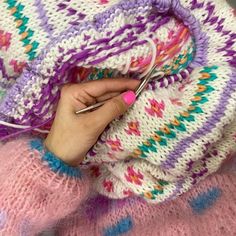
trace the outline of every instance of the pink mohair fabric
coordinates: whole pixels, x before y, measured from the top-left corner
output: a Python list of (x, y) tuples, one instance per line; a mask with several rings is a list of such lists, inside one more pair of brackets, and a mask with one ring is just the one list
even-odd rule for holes
[(34, 235), (46, 229), (53, 227), (56, 231), (56, 235), (71, 236), (79, 235), (84, 236), (92, 236), (96, 235), (107, 236), (130, 235), (144, 236), (158, 235), (162, 236), (189, 235), (193, 236), (198, 235), (230, 236), (236, 235), (235, 215), (236, 211), (236, 190), (235, 159), (231, 158), (222, 168), (221, 170), (202, 181), (191, 190), (174, 200), (165, 202), (161, 204), (149, 204), (137, 197), (120, 200), (113, 200), (102, 196), (96, 195), (89, 190), (90, 182), (84, 174), (79, 178), (56, 174), (49, 167), (46, 161), (42, 161), (42, 154), (30, 146), (30, 140), (23, 139), (10, 142), (0, 147), (0, 235), (9, 236), (24, 235)]
[(77, 208), (87, 195), (89, 188), (88, 180), (84, 177), (80, 180), (66, 176), (67, 175), (61, 176), (51, 171), (45, 163), (41, 161), (40, 153), (36, 150), (32, 150), (27, 139), (22, 139), (22, 140), (10, 142), (0, 147), (0, 181), (1, 185), (0, 190), (0, 235), (7, 236), (34, 235), (55, 224), (59, 219), (63, 218)]
[[(218, 236), (227, 235), (231, 236), (236, 235), (235, 217), (236, 209), (236, 197), (235, 193), (236, 187), (235, 180), (235, 176), (228, 174), (217, 174), (207, 178), (190, 191), (175, 200), (161, 204), (155, 205), (149, 204), (136, 199), (131, 199), (119, 201), (114, 200), (109, 203), (106, 213), (101, 214), (96, 218), (92, 220), (78, 213), (66, 219), (62, 227), (59, 231), (59, 235), (65, 235), (69, 236), (76, 235), (123, 235), (121, 234), (104, 234), (104, 230), (109, 226), (114, 226), (122, 219), (130, 218), (132, 222), (132, 229), (125, 234), (132, 236), (149, 236), (153, 235), (158, 236), (196, 236), (201, 235), (205, 236), (210, 235)], [(195, 208), (191, 207), (191, 203), (198, 197), (208, 193), (214, 195), (214, 191), (218, 191), (219, 195), (215, 202), (202, 211)], [(99, 206), (93, 211), (100, 211)], [(201, 201), (207, 201), (205, 198)]]

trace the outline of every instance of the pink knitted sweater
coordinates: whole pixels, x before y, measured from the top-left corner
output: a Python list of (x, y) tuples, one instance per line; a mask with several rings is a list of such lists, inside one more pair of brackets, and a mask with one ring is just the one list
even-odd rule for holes
[(130, 235), (146, 236), (153, 235), (181, 235), (193, 236), (202, 235), (224, 235), (231, 236), (236, 235), (235, 215), (236, 211), (236, 179), (235, 172), (236, 168), (235, 158), (230, 158), (220, 171), (208, 177), (197, 185), (193, 189), (174, 200), (158, 204), (148, 204), (138, 197), (119, 200), (110, 199), (95, 194), (89, 191), (90, 182), (87, 176), (77, 168), (70, 167), (63, 163), (51, 153), (44, 150), (40, 140), (22, 138), (21, 140), (11, 141), (0, 147), (0, 235), (9, 236), (22, 235), (35, 235), (49, 228), (53, 228), (57, 232), (56, 235), (107, 236)]

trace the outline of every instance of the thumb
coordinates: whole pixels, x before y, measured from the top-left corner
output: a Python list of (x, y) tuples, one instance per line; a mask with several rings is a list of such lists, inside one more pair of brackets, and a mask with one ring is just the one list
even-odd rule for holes
[(132, 91), (127, 91), (118, 96), (113, 98), (107, 102), (100, 108), (94, 112), (94, 115), (96, 115), (101, 123), (100, 125), (107, 126), (111, 121), (125, 113), (131, 105), (135, 102), (136, 98), (136, 96), (134, 92)]

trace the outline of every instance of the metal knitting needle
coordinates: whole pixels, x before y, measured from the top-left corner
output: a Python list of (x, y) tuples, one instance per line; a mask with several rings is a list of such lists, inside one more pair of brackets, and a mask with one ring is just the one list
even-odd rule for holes
[(144, 78), (145, 79), (141, 80), (141, 82), (135, 92), (137, 98), (139, 96), (141, 92), (145, 89), (146, 86), (150, 81), (152, 77), (152, 75), (155, 69), (156, 69), (156, 65), (153, 67), (152, 68)]
[[(141, 81), (141, 82), (135, 91), (136, 97), (138, 97), (142, 91), (143, 91), (150, 80), (151, 80), (152, 74), (156, 68), (156, 64), (149, 72)], [(76, 115), (80, 114), (90, 111), (99, 107), (105, 104), (107, 100), (100, 102), (85, 108), (75, 112)], [(159, 74), (162, 75), (162, 73)]]
[(103, 105), (104, 105), (107, 100), (100, 102), (93, 105), (89, 106), (85, 108), (75, 112), (75, 114), (78, 114), (76, 115), (80, 114), (90, 111)]

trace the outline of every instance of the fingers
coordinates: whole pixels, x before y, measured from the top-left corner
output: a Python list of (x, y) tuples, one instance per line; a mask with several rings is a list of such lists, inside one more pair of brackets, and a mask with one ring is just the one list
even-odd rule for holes
[(93, 122), (100, 123), (98, 124), (105, 128), (111, 121), (125, 113), (130, 106), (135, 102), (136, 98), (136, 96), (134, 92), (132, 91), (128, 91), (112, 99), (105, 103), (102, 107), (95, 111), (90, 114), (93, 115), (94, 119), (97, 119)]
[(118, 78), (116, 79), (105, 79), (98, 81), (93, 81), (82, 84), (80, 85), (82, 86), (81, 88), (87, 92), (90, 96), (95, 97), (99, 97), (104, 95), (104, 94), (116, 92), (121, 92), (129, 90), (135, 90), (139, 84), (141, 82), (140, 81), (132, 79)]
[(80, 90), (79, 96), (72, 97), (77, 101), (77, 105), (83, 104), (84, 105), (88, 106), (96, 103), (97, 101), (97, 99), (89, 94), (86, 90), (82, 90), (81, 88), (81, 92)]
[(118, 96), (120, 93), (118, 92), (110, 92), (112, 93), (108, 93), (96, 98), (97, 102), (105, 101), (114, 97)]
[(140, 82), (139, 80), (120, 78), (115, 79), (105, 79), (98, 81), (91, 81), (86, 83), (78, 84), (68, 84), (63, 87), (61, 91), (61, 99), (64, 105), (64, 109), (70, 110), (72, 112), (82, 109), (97, 102), (103, 101), (111, 98), (125, 91), (130, 90), (135, 90)]

